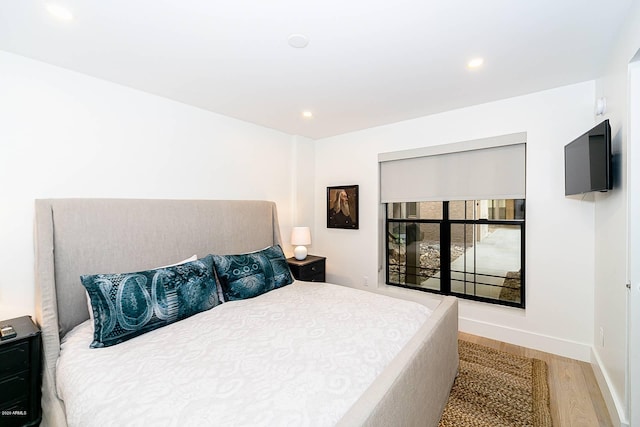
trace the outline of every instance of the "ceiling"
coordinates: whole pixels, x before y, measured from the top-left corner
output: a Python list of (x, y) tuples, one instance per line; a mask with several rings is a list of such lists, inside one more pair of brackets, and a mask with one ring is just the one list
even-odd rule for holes
[[(59, 0), (74, 16), (67, 21), (57, 19), (46, 10), (47, 1), (37, 0), (0, 0), (0, 49), (291, 134), (316, 139), (602, 77), (606, 58), (632, 0), (296, 0)], [(307, 48), (291, 48), (287, 42), (288, 35), (302, 33), (310, 39)], [(484, 57), (484, 64), (476, 69), (467, 69), (466, 62), (475, 57)], [(313, 118), (302, 118), (302, 110), (312, 111)]]

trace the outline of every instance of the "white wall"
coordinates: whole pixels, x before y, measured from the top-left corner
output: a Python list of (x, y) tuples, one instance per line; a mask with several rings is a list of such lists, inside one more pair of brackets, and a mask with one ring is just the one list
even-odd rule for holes
[(288, 238), (292, 224), (292, 183), (293, 141), (290, 135), (246, 123), (145, 93), (0, 51), (0, 266), (0, 319), (34, 313), (33, 242), (32, 224), (34, 199), (69, 197), (236, 199), (267, 199), (277, 202), (285, 250), (289, 251)]
[[(600, 387), (611, 392), (611, 396), (605, 395), (612, 417), (625, 424), (629, 418), (628, 351), (627, 307), (629, 294), (625, 285), (629, 279), (630, 264), (639, 262), (630, 258), (628, 250), (629, 221), (637, 221), (637, 218), (628, 218), (628, 197), (631, 189), (628, 185), (629, 151), (629, 64), (640, 47), (640, 3), (634, 2), (620, 31), (618, 39), (612, 49), (604, 77), (598, 80), (596, 86), (596, 97), (607, 97), (607, 111), (603, 118), (609, 118), (613, 137), (612, 146), (615, 168), (615, 191), (597, 196), (595, 214), (595, 237), (597, 244), (595, 248), (595, 270), (594, 349), (597, 377), (605, 382)], [(600, 327), (604, 332), (604, 346), (599, 339)]]
[[(315, 234), (314, 225), (314, 209), (316, 202), (313, 190), (315, 177), (315, 142), (311, 139), (299, 136), (293, 136), (294, 143), (293, 147), (294, 151), (293, 180), (293, 197), (292, 210), (294, 213), (293, 226), (307, 226), (311, 228), (312, 240), (312, 244), (307, 247), (311, 255), (313, 252), (313, 246)], [(282, 238), (288, 242), (291, 236), (287, 235)]]
[[(470, 140), (518, 132), (527, 132), (526, 294), (527, 308), (523, 310), (469, 301), (460, 301), (461, 330), (583, 360), (589, 360), (593, 338), (594, 276), (594, 203), (592, 198), (565, 198), (563, 146), (593, 126), (595, 82), (586, 82), (574, 85), (347, 134), (317, 141), (316, 148), (316, 252), (327, 256), (327, 280), (361, 288), (366, 275), (372, 283), (378, 276), (379, 242), (378, 153)], [(325, 225), (326, 211), (325, 192), (328, 185), (360, 184), (360, 230), (327, 229)]]

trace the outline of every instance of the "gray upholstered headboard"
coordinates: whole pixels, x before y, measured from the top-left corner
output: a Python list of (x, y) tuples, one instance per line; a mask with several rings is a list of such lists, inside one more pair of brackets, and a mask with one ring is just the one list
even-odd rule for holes
[(195, 254), (200, 258), (210, 253), (224, 254), (248, 252), (281, 243), (280, 233), (275, 203), (267, 201), (169, 200), (100, 199), (51, 199), (35, 201), (35, 236), (36, 318), (42, 329), (44, 349), (43, 400), (44, 417), (47, 425), (64, 424), (64, 409), (55, 392), (55, 366), (59, 351), (61, 337), (89, 317), (83, 288), (79, 279), (80, 274), (89, 274), (137, 271), (176, 262)]

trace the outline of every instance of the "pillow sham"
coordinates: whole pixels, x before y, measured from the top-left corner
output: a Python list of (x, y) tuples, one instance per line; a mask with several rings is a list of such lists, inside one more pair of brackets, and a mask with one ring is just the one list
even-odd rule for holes
[(213, 272), (213, 263), (211, 255), (201, 259), (174, 266), (132, 273), (85, 275), (81, 276), (81, 282), (89, 294), (94, 315), (94, 339), (89, 347), (95, 348), (111, 346), (203, 311), (208, 310), (219, 304), (216, 281)]
[(280, 246), (275, 245), (256, 252), (234, 255), (212, 255), (214, 266), (222, 291), (225, 301), (239, 300), (254, 297), (280, 287), (293, 283), (293, 279), (286, 259)]
[[(197, 254), (196, 256), (195, 254), (190, 257), (184, 260), (171, 264), (154, 268), (154, 269), (158, 269), (179, 265), (188, 262), (197, 260)], [(88, 293), (89, 292), (85, 292), (86, 299), (88, 311), (89, 311), (89, 318), (93, 323), (93, 316), (94, 316), (90, 297)]]

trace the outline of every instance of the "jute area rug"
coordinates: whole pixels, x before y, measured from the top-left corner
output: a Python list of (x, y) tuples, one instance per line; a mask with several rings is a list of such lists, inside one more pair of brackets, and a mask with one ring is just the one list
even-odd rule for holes
[(459, 340), (460, 368), (445, 409), (439, 424), (440, 427), (474, 427), (525, 426), (544, 427), (552, 425), (549, 403), (549, 389), (547, 379), (547, 364), (543, 361), (514, 355), (466, 341)]

